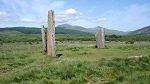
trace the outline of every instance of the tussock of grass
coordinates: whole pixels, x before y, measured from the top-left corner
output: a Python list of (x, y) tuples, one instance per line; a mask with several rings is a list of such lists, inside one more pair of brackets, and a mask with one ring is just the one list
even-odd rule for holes
[[(60, 53), (64, 55), (58, 58), (51, 58), (47, 56), (42, 54), (41, 51), (42, 49), (41, 44), (37, 44), (33, 43), (31, 46), (30, 44), (18, 43), (18, 45), (14, 44), (5, 44), (1, 46), (0, 47), (0, 83), (5, 84), (9, 84), (13, 83), (18, 84), (83, 84), (87, 83), (94, 84), (143, 84), (149, 84), (150, 74), (150, 57), (148, 44), (142, 44), (140, 48), (137, 50), (133, 50), (135, 49), (131, 47), (136, 47), (134, 48), (140, 47), (136, 44), (128, 45), (129, 44), (117, 43), (108, 43), (109, 48), (105, 49), (97, 49), (93, 47), (94, 43), (95, 42), (76, 42), (71, 43), (67, 42), (63, 42), (62, 44), (58, 44), (57, 47), (58, 48), (57, 53)], [(142, 58), (135, 58), (130, 59), (126, 57), (133, 55), (131, 56), (142, 54)], [(125, 47), (127, 46), (132, 49), (129, 50), (121, 49), (118, 47)], [(91, 46), (89, 48), (89, 45), (93, 45)]]
[[(61, 80), (62, 83), (68, 82), (69, 83), (86, 83), (91, 82), (96, 83), (100, 83), (108, 81), (112, 83), (116, 83), (120, 82), (125, 83), (132, 83), (132, 82), (136, 84), (139, 83), (148, 83), (150, 81), (144, 82), (149, 79), (150, 75), (149, 70), (150, 72), (150, 56), (148, 57), (139, 58), (138, 60), (132, 59), (125, 59), (117, 58), (110, 60), (99, 61), (93, 62), (84, 62), (78, 61), (69, 63), (64, 61), (58, 64), (51, 64), (45, 65), (42, 67), (33, 66), (29, 69), (27, 69), (20, 71), (14, 75), (7, 78), (1, 81), (1, 82), (6, 83), (12, 82), (19, 83), (25, 83), (23, 82), (30, 83), (32, 80), (32, 83), (39, 83), (44, 81), (48, 83), (55, 83), (57, 80), (57, 82)], [(139, 79), (142, 81), (137, 82), (137, 79)], [(140, 75), (137, 75), (138, 73)], [(130, 79), (128, 78), (131, 77)], [(135, 74), (136, 72), (137, 74)]]

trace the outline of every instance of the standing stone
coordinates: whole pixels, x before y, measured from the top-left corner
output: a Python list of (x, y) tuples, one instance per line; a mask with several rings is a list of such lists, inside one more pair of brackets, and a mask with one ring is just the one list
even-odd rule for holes
[(43, 51), (46, 52), (47, 52), (47, 39), (46, 41), (47, 37), (46, 39), (46, 33), (44, 25), (43, 25), (41, 29), (41, 33), (43, 46)]
[(54, 11), (50, 10), (49, 12), (48, 10), (48, 22), (47, 35), (47, 54), (50, 56), (55, 57), (56, 56), (55, 51), (56, 51), (55, 48), (55, 26), (54, 15)]
[(96, 34), (96, 44), (97, 48), (104, 48), (105, 46), (105, 40), (104, 29), (102, 27)]

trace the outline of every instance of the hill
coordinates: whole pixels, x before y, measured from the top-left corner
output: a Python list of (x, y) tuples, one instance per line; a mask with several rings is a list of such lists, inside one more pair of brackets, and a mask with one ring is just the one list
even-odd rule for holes
[(93, 34), (86, 32), (77, 30), (62, 28), (64, 27), (56, 27), (56, 34), (68, 34), (72, 35), (76, 34), (81, 35), (93, 35)]
[(136, 35), (140, 35), (143, 34), (141, 35), (146, 34), (150, 34), (150, 26), (148, 26), (143, 28), (142, 28), (131, 32), (130, 34)]
[(75, 24), (75, 26), (67, 24), (61, 24), (63, 25), (59, 25), (56, 27), (68, 29), (81, 31), (86, 32), (88, 31), (87, 28), (82, 27), (80, 26), (76, 26)]
[[(120, 31), (116, 30), (113, 30), (105, 28), (104, 27), (105, 32), (106, 35), (127, 35), (129, 33), (127, 32)], [(87, 29), (90, 31), (88, 32), (95, 33), (102, 28), (103, 28), (103, 27), (97, 26), (99, 27), (91, 28)]]
[(6, 27), (4, 28), (0, 28), (0, 32), (3, 31), (11, 31), (11, 30), (20, 32), (26, 34), (39, 34), (41, 32), (40, 29), (41, 28), (31, 27)]
[[(86, 28), (79, 26), (75, 26), (67, 24), (61, 24), (63, 25), (59, 25), (57, 26), (63, 28), (67, 29), (78, 30), (79, 31), (88, 32), (94, 34), (101, 28), (104, 28), (102, 27), (98, 27), (100, 26), (93, 28)], [(129, 32), (117, 31), (119, 30), (113, 30), (105, 28), (105, 34), (108, 35), (114, 35), (112, 34), (119, 35), (125, 35)]]
[[(41, 41), (41, 30), (40, 28), (32, 27), (8, 27), (6, 28), (0, 28), (0, 42), (30, 42), (34, 42)], [(95, 40), (95, 36), (94, 34), (102, 27), (90, 28), (85, 28), (78, 26), (73, 26), (64, 24), (66, 25), (60, 25), (56, 27), (56, 40), (59, 41), (72, 40), (72, 41), (76, 40), (81, 41), (93, 41)], [(128, 32), (124, 32), (115, 30), (110, 30), (105, 28), (106, 40), (116, 41), (116, 40), (121, 41), (135, 40), (136, 41), (149, 41), (149, 35), (150, 35), (149, 31), (150, 27), (149, 26), (135, 31), (133, 31), (128, 34)], [(80, 30), (81, 28), (81, 32)]]
[[(5, 28), (0, 28), (0, 42), (6, 42), (4, 43), (11, 42), (33, 42), (40, 41), (41, 39), (41, 30), (40, 28), (30, 27), (9, 27)], [(94, 41), (94, 34), (93, 34), (86, 32), (76, 30), (61, 28), (63, 27), (56, 27), (56, 40), (62, 41), (63, 40), (86, 40), (93, 39)]]
[[(9, 32), (14, 31), (15, 31), (26, 34), (41, 34), (41, 29), (40, 28), (32, 27), (8, 27), (6, 28), (0, 28), (0, 32), (3, 31), (11, 31)], [(56, 34), (72, 34), (85, 35), (94, 35), (90, 33), (77, 30), (69, 29), (68, 27), (68, 29), (61, 27), (56, 27)]]
[[(98, 27), (100, 26), (93, 28), (86, 28), (79, 26), (75, 26), (67, 24), (61, 24), (63, 25), (58, 25), (56, 28), (56, 34), (72, 34), (87, 35), (93, 35), (101, 28), (102, 28), (104, 27)], [(21, 32), (25, 34), (40, 34), (41, 32), (40, 28), (32, 27), (8, 27), (6, 28), (0, 28), (0, 31), (9, 30), (13, 30)], [(110, 29), (104, 28), (105, 29), (105, 34), (108, 35), (115, 35), (113, 34), (118, 35), (127, 35), (128, 33), (129, 32), (125, 32), (116, 30), (112, 30)]]

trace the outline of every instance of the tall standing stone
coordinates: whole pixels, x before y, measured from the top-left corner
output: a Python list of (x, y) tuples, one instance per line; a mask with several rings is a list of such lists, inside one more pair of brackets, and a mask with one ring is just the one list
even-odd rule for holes
[(43, 25), (41, 29), (42, 42), (43, 46), (43, 51), (46, 52), (47, 52), (47, 42), (46, 33), (44, 25)]
[(102, 27), (96, 34), (96, 44), (97, 48), (104, 48), (105, 46), (105, 40), (104, 29)]
[(48, 22), (47, 35), (47, 54), (50, 56), (55, 57), (56, 56), (55, 51), (56, 53), (55, 46), (55, 26), (54, 15), (54, 11), (50, 10), (49, 12), (48, 10)]

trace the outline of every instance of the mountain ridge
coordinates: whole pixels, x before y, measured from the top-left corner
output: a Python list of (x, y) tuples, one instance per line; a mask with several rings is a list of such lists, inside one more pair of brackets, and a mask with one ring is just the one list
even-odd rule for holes
[(94, 28), (87, 28), (80, 26), (76, 26), (75, 24), (75, 26), (67, 24), (64, 24), (56, 26), (59, 27), (67, 29), (77, 30), (85, 32), (88, 32), (94, 34), (100, 29), (103, 28), (105, 29), (105, 34), (108, 35), (114, 35), (112, 34), (119, 35), (127, 35), (128, 32), (119, 31), (117, 30), (113, 30), (102, 27), (98, 26)]
[[(15, 31), (20, 32), (26, 34), (41, 34), (41, 28), (31, 27), (7, 27), (3, 28), (0, 28), (0, 32), (3, 31)], [(57, 27), (56, 26), (55, 32), (56, 30), (56, 34), (71, 34), (69, 35), (73, 34), (86, 35), (94, 35), (90, 33), (77, 30), (68, 29)]]
[[(113, 34), (118, 35), (133, 35), (146, 34), (150, 34), (150, 26), (145, 27), (138, 29), (134, 31), (130, 31), (126, 32), (115, 30), (109, 29), (102, 27), (98, 26), (94, 28), (86, 28), (81, 26), (73, 25), (65, 24), (60, 25), (56, 26), (56, 34), (62, 34), (60, 33), (65, 34), (80, 34), (84, 35), (82, 34), (94, 35), (99, 29), (104, 28), (106, 36), (107, 35), (115, 35)], [(23, 27), (19, 26), (21, 27), (10, 27), (0, 28), (0, 31), (9, 30), (13, 30), (21, 32), (27, 34), (40, 34), (41, 32), (40, 28), (36, 27)]]
[(146, 26), (146, 27), (141, 28), (131, 32), (130, 34), (136, 35), (145, 34), (150, 34), (150, 26)]

